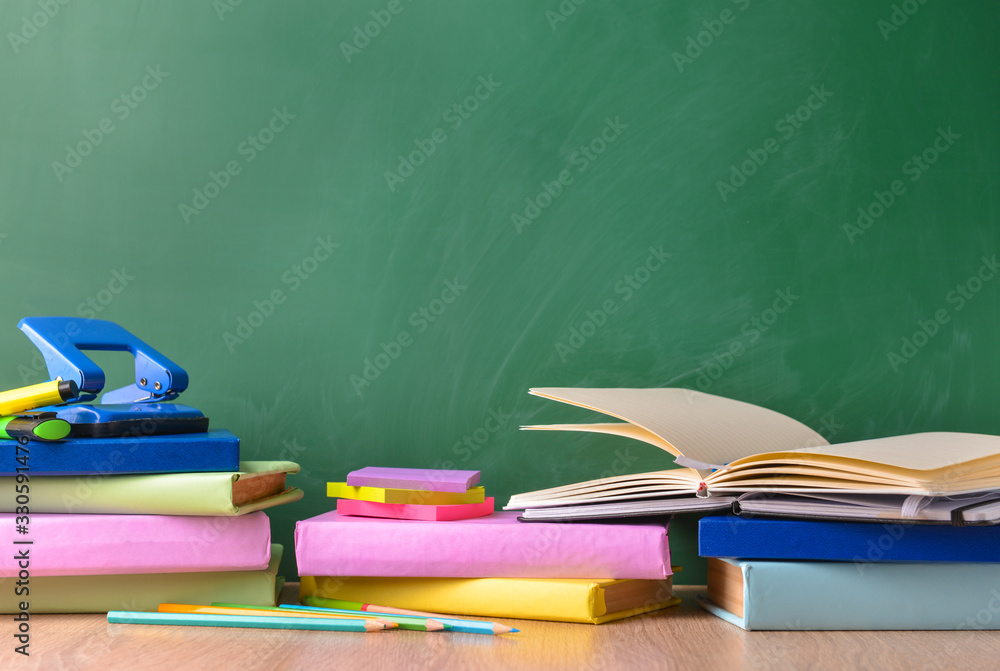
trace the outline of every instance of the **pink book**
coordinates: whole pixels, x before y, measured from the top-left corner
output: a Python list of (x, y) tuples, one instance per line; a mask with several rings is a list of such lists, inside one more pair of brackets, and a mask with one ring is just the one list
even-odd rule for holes
[(259, 511), (242, 516), (231, 517), (89, 514), (31, 514), (29, 525), (17, 525), (13, 513), (0, 513), (0, 543), (6, 550), (0, 554), (0, 577), (15, 577), (24, 568), (33, 576), (66, 576), (259, 570), (267, 568), (270, 557), (270, 526), (266, 514)]
[(310, 576), (450, 577), (461, 578), (492, 577), (527, 578), (612, 578), (663, 579), (671, 574), (666, 523), (648, 522), (624, 524), (567, 523), (522, 523), (517, 521), (518, 512), (500, 512), (486, 517), (446, 522), (386, 519), (337, 515), (334, 511), (296, 523), (295, 548), (299, 574)]
[(462, 493), (479, 483), (481, 471), (375, 467), (366, 467), (348, 474), (346, 481), (348, 486), (362, 486), (412, 490), (454, 492)]
[(413, 520), (450, 521), (487, 516), (494, 512), (494, 497), (486, 497), (482, 503), (442, 505), (397, 504), (348, 499), (337, 499), (337, 512), (341, 515), (350, 515)]

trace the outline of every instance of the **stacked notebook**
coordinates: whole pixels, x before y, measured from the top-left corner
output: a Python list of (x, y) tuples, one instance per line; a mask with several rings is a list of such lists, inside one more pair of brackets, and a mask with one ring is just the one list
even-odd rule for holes
[(1000, 526), (959, 527), (908, 522), (879, 524), (867, 523), (743, 518), (716, 515), (699, 521), (699, 553), (709, 558), (708, 595), (700, 600), (705, 609), (747, 630), (991, 630), (1000, 628), (992, 609), (999, 600), (991, 589), (1000, 582)]
[(635, 518), (672, 513), (713, 511), (729, 515), (701, 519), (700, 553), (709, 559), (708, 595), (702, 605), (745, 629), (1000, 629), (994, 617), (977, 617), (992, 596), (985, 587), (1000, 583), (1000, 525), (1000, 483), (1000, 436), (959, 433), (925, 433), (830, 445), (820, 434), (791, 418), (754, 405), (683, 389), (534, 389), (532, 394), (605, 413), (624, 422), (526, 427), (532, 429), (590, 431), (643, 440), (672, 454), (677, 468), (648, 473), (622, 475), (515, 495), (506, 508), (523, 509), (520, 519), (557, 521)]
[[(240, 439), (226, 430), (208, 430), (209, 419), (193, 408), (169, 402), (187, 387), (188, 373), (121, 327), (101, 320), (44, 317), (23, 319), (19, 326), (40, 349), (53, 380), (0, 393), (0, 542), (7, 549), (0, 558), (0, 577), (15, 582), (9, 589), (0, 590), (0, 612), (61, 613), (156, 609), (161, 602), (202, 603), (225, 601), (273, 606), (279, 582), (276, 572), (283, 548), (271, 544), (269, 520), (262, 509), (298, 500), (303, 492), (286, 484), (286, 476), (300, 469), (292, 462), (240, 462)], [(85, 349), (130, 351), (135, 357), (136, 385), (104, 393), (100, 404), (89, 404), (104, 388), (104, 373), (80, 351)]]
[[(462, 517), (460, 507), (486, 502), (477, 472), (413, 471), (409, 480), (405, 469), (395, 469), (401, 480), (360, 483), (376, 469), (366, 469), (350, 475), (346, 483), (330, 483), (328, 493), (342, 498), (336, 510), (297, 523), (294, 537), (303, 601), (316, 597), (451, 614), (600, 623), (662, 608), (678, 603), (671, 593), (671, 570), (666, 523), (654, 520), (622, 524), (522, 524), (514, 512)], [(393, 505), (436, 508), (424, 514), (412, 511), (405, 520), (397, 516), (358, 514), (354, 504), (343, 505), (347, 495), (372, 497)]]
[[(182, 458), (170, 463), (162, 462), (157, 468), (174, 468), (173, 473), (107, 475), (98, 470), (87, 472), (73, 466), (70, 474), (31, 475), (24, 483), (9, 472), (0, 477), (0, 542), (15, 550), (0, 557), (0, 578), (16, 578), (24, 568), (30, 575), (30, 589), (19, 596), (13, 588), (0, 594), (0, 612), (17, 612), (25, 600), (33, 613), (156, 609), (160, 602), (203, 603), (218, 601), (273, 605), (279, 584), (277, 573), (282, 547), (271, 544), (269, 520), (261, 509), (300, 499), (301, 491), (285, 486), (285, 475), (299, 470), (292, 462), (245, 462), (229, 471), (185, 472)], [(80, 449), (94, 453), (98, 448), (90, 442), (100, 441), (110, 462), (117, 449), (113, 439), (74, 438), (51, 444), (30, 443), (30, 453), (49, 452), (47, 473), (60, 473), (58, 457)], [(31, 516), (21, 514), (16, 502), (17, 492), (29, 492)], [(223, 447), (238, 450), (238, 439), (230, 434)], [(190, 434), (171, 437), (179, 443), (191, 439)]]

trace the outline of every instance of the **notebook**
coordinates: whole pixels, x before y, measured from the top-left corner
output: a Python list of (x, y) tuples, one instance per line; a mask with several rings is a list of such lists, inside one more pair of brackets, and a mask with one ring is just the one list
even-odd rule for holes
[[(814, 494), (884, 494), (927, 496), (959, 495), (1000, 490), (1000, 436), (963, 433), (922, 433), (829, 445), (818, 433), (795, 420), (759, 406), (683, 389), (532, 389), (532, 394), (616, 416), (625, 422), (523, 427), (535, 430), (565, 430), (595, 432), (641, 440), (665, 450), (681, 468), (598, 479), (513, 496), (504, 509), (536, 509), (570, 505), (631, 503), (631, 515), (649, 504), (658, 514), (690, 510), (721, 510), (732, 506), (736, 494), (747, 492), (772, 492)], [(690, 502), (692, 497), (717, 501)], [(527, 514), (524, 519), (542, 519)]]

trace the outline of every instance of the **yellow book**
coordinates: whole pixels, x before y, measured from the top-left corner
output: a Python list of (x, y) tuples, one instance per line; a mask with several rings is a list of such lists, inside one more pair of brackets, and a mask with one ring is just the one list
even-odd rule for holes
[(478, 503), (483, 503), (485, 499), (485, 489), (481, 486), (473, 487), (465, 492), (448, 492), (398, 489), (390, 489), (375, 487), (361, 487), (349, 486), (343, 482), (329, 482), (327, 486), (327, 496), (333, 498), (351, 499), (396, 504), (437, 505), (448, 505)]
[(672, 580), (592, 579), (443, 578), (322, 577), (301, 576), (300, 597), (317, 596), (429, 612), (496, 618), (513, 618), (599, 624), (676, 605), (681, 599), (672, 596)]

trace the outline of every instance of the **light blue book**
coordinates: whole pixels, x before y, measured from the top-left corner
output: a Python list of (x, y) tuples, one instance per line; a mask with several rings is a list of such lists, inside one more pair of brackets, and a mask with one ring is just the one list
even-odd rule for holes
[(699, 597), (699, 603), (711, 613), (746, 630), (1000, 630), (1000, 564), (940, 563), (796, 562), (726, 559), (709, 559), (708, 597)]

